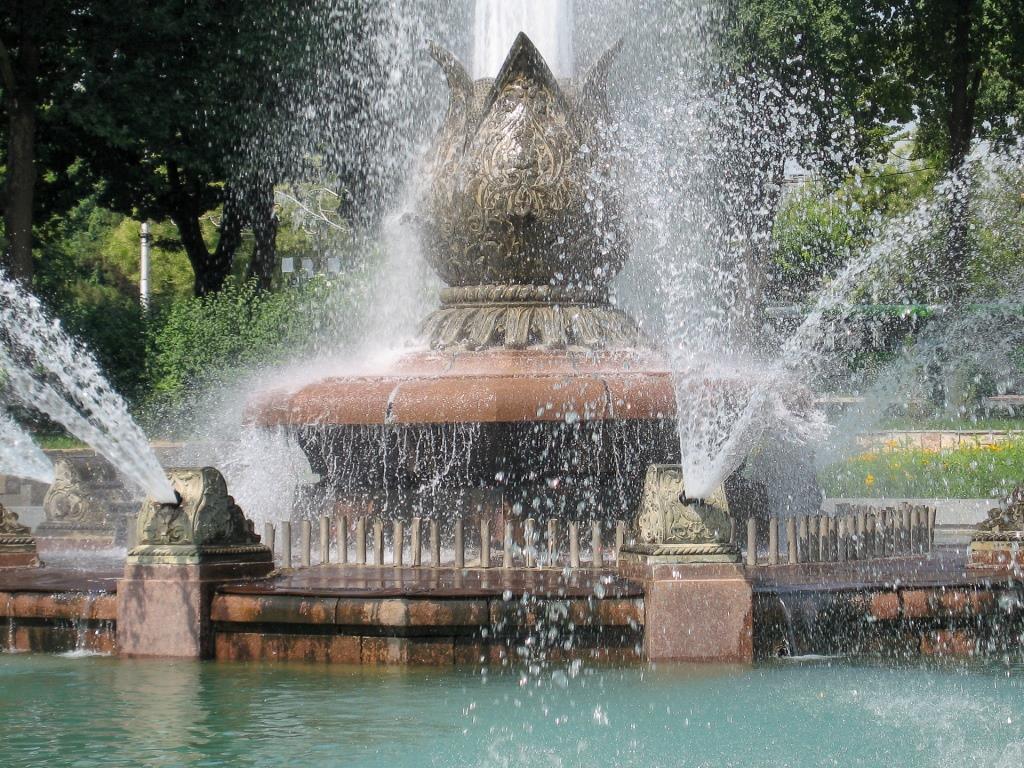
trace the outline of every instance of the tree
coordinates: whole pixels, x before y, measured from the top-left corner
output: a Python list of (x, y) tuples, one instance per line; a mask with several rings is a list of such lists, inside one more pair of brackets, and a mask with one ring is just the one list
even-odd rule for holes
[[(67, 115), (79, 134), (79, 149), (92, 172), (104, 181), (102, 202), (117, 211), (139, 217), (174, 220), (193, 269), (197, 296), (218, 291), (229, 276), (246, 227), (255, 239), (248, 272), (267, 288), (275, 266), (276, 221), (273, 208), (273, 186), (291, 170), (288, 124), (293, 119), (291, 89), (303, 76), (302, 66), (311, 67), (309, 28), (313, 20), (308, 3), (288, 3), (283, 0), (246, 4), (217, 0), (181, 4), (180, 0), (162, 0), (141, 4), (131, 0), (108, 0), (98, 4), (83, 22), (83, 71), (67, 97)], [(204, 239), (200, 221), (216, 209), (218, 238), (213, 246)]]
[(33, 224), (40, 176), (38, 162), (41, 122), (46, 122), (48, 115), (45, 106), (67, 82), (67, 73), (74, 70), (75, 44), (78, 17), (74, 11), (86, 4), (57, 0), (8, 0), (0, 8), (0, 102), (6, 119), (4, 128), (0, 133), (5, 139), (3, 184), (0, 194), (6, 240), (3, 261), (15, 277), (28, 280), (33, 274)]
[(937, 297), (955, 301), (964, 296), (968, 275), (968, 262), (971, 249), (969, 227), (970, 183), (963, 168), (973, 145), (979, 139), (997, 140), (1015, 130), (1016, 120), (1024, 116), (1024, 4), (1017, 0), (902, 0), (896, 3), (876, 1), (877, 12), (886, 11), (885, 40), (887, 50), (892, 51), (894, 71), (903, 87), (902, 100), (916, 109), (919, 122), (919, 153), (933, 157), (945, 167), (950, 178), (947, 246), (938, 253), (933, 280), (941, 288)]

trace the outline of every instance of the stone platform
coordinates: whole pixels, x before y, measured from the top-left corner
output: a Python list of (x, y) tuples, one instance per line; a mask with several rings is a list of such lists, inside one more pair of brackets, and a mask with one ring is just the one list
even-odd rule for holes
[(1024, 582), (1009, 569), (970, 567), (965, 549), (939, 549), (933, 554), (854, 563), (815, 563), (757, 568), (754, 579), (755, 621), (754, 645), (757, 656), (816, 654), (841, 655), (867, 655), (903, 658), (918, 656), (962, 656), (1019, 654), (1024, 647)]
[(446, 664), (500, 663), (512, 656), (531, 655), (549, 658), (580, 657), (592, 660), (627, 661), (640, 659), (644, 615), (642, 586), (606, 570), (574, 572), (567, 576), (556, 570), (438, 569), (350, 566), (321, 566), (277, 575), (260, 583), (222, 586), (211, 609), (215, 632), (215, 656), (219, 659), (297, 659), (347, 663)]
[[(916, 655), (973, 655), (1019, 653), (1024, 635), (1024, 583), (1005, 570), (968, 568), (964, 551), (942, 550), (933, 555), (864, 562), (799, 564), (764, 567), (722, 566), (673, 574), (673, 566), (660, 566), (657, 574), (611, 568), (589, 570), (408, 568), (332, 565), (275, 572), (263, 579), (219, 585), (212, 596), (209, 619), (213, 629), (212, 656), (219, 660), (313, 661), (334, 663), (467, 665), (512, 663), (517, 660), (574, 658), (621, 663), (693, 658), (745, 662), (781, 654), (867, 654), (903, 658)], [(122, 571), (97, 568), (89, 571), (44, 567), (0, 570), (0, 649), (51, 652), (77, 649), (117, 654), (117, 590)]]

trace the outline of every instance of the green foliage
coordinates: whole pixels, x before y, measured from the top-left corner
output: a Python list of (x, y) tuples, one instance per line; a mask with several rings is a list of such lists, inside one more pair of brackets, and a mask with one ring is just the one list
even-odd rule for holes
[[(808, 73), (817, 85), (802, 102), (817, 118), (819, 134), (816, 138), (817, 149), (844, 147), (855, 157), (866, 160), (880, 156), (887, 149), (884, 140), (892, 133), (894, 123), (905, 122), (911, 118), (910, 104), (894, 97), (902, 92), (898, 87), (898, 76), (888, 64), (887, 51), (881, 40), (880, 16), (863, 0), (732, 0), (725, 44), (726, 55), (738, 71), (756, 69), (769, 72), (785, 90), (803, 81)], [(837, 133), (836, 109), (841, 122), (852, 128), (848, 136)], [(833, 165), (830, 170), (841, 170), (841, 164)], [(829, 169), (830, 159), (826, 156), (824, 165)]]
[(823, 469), (819, 477), (823, 488), (830, 497), (973, 498), (992, 498), (1003, 497), (1024, 480), (1024, 441), (1016, 440), (1005, 444), (940, 452), (913, 450), (868, 451)]
[(995, 166), (982, 180), (989, 183), (980, 184), (978, 192), (973, 198), (977, 254), (971, 265), (971, 280), (977, 296), (998, 296), (1005, 293), (1008, 279), (1016, 284), (1016, 277), (1024, 272), (1024, 168), (1014, 162)]
[(323, 351), (326, 339), (330, 345), (343, 345), (358, 334), (358, 326), (353, 321), (354, 295), (359, 294), (365, 273), (353, 272), (335, 279), (315, 278), (301, 285), (272, 292), (258, 290), (255, 281), (238, 282), (231, 279), (219, 293), (179, 301), (171, 307), (164, 322), (154, 330), (151, 339), (151, 358), (152, 396), (147, 404), (157, 418), (187, 408), (210, 389), (237, 384), (246, 371)]
[(878, 237), (886, 222), (907, 212), (919, 201), (933, 194), (935, 172), (930, 168), (904, 170), (880, 164), (849, 176), (830, 190), (820, 181), (811, 182), (784, 198), (773, 225), (772, 240), (773, 265), (770, 277), (776, 299), (799, 300), (817, 290), (853, 257), (858, 255)]
[(896, 99), (914, 105), (919, 117), (921, 139), (918, 149), (921, 157), (934, 157), (957, 164), (957, 153), (965, 151), (971, 138), (999, 138), (1013, 132), (1013, 122), (1023, 117), (1024, 61), (1024, 4), (1017, 0), (871, 0), (883, 28), (883, 39), (898, 85)]

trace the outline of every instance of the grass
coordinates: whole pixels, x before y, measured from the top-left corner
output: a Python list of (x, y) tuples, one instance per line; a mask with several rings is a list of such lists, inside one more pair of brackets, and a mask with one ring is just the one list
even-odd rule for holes
[(1005, 497), (1016, 485), (1024, 483), (1024, 440), (997, 445), (940, 452), (898, 449), (866, 452), (822, 469), (819, 476), (822, 486), (830, 497), (987, 498)]
[(86, 444), (72, 436), (64, 434), (37, 434), (32, 437), (39, 447), (45, 450), (76, 449), (87, 448)]

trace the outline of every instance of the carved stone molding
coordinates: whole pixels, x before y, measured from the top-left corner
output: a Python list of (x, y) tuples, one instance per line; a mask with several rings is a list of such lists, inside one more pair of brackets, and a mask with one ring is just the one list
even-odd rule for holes
[(708, 499), (682, 501), (684, 482), (681, 466), (653, 464), (648, 468), (636, 524), (637, 543), (623, 547), (624, 559), (639, 559), (648, 562), (738, 562), (739, 549), (730, 541), (732, 526), (724, 489), (720, 488)]

